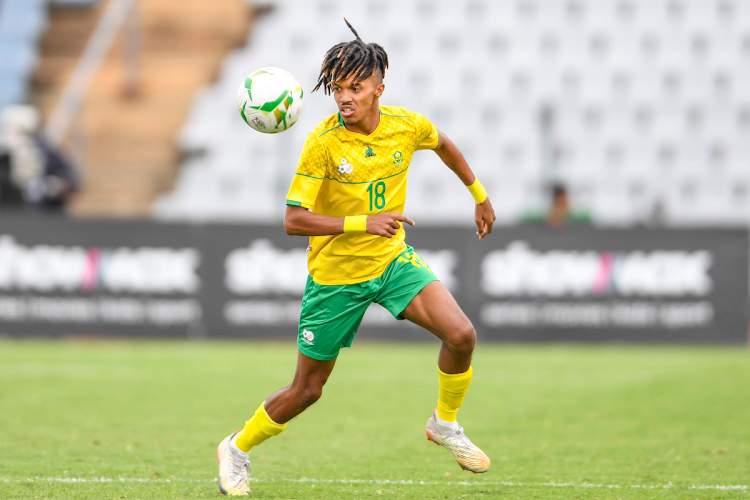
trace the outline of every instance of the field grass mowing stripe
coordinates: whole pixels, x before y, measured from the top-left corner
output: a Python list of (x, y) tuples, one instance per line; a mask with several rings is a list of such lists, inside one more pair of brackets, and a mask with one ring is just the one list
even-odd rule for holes
[[(449, 486), (491, 486), (526, 487), (581, 488), (621, 489), (642, 489), (653, 490), (664, 489), (750, 491), (750, 485), (700, 485), (680, 486), (670, 483), (663, 485), (627, 485), (567, 482), (563, 483), (549, 482), (513, 482), (501, 481), (497, 482), (483, 481), (434, 481), (355, 479), (321, 479), (309, 478), (287, 479), (259, 479), (251, 478), (250, 481), (256, 483), (275, 483), (279, 482), (300, 483), (349, 484)], [(0, 478), (0, 482), (11, 483), (55, 482), (64, 483), (114, 483), (118, 482), (127, 483), (214, 483), (217, 479), (171, 478), (172, 479), (132, 478), (127, 477), (113, 478), (102, 477), (82, 478), (37, 477), (17, 479)]]

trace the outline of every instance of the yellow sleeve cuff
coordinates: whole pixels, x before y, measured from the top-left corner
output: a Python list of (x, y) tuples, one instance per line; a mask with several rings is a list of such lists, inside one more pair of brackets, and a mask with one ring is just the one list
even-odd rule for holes
[(484, 187), (476, 177), (474, 183), (467, 187), (469, 191), (475, 200), (476, 204), (480, 204), (484, 202), (488, 197), (486, 189)]
[(344, 233), (361, 232), (366, 232), (367, 226), (367, 215), (361, 215), (359, 216), (346, 216), (344, 219)]

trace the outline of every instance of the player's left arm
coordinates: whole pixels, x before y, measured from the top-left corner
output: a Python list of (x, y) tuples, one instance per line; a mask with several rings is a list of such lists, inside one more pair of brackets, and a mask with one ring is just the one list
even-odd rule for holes
[[(444, 163), (453, 171), (466, 186), (472, 185), (475, 181), (476, 177), (463, 155), (456, 145), (442, 132), (438, 132), (439, 136), (438, 144), (434, 150)], [(488, 196), (482, 203), (476, 204), (475, 211), (475, 220), (477, 227), (477, 234), (481, 240), (487, 235), (491, 233), (493, 224), (496, 219), (495, 213)]]

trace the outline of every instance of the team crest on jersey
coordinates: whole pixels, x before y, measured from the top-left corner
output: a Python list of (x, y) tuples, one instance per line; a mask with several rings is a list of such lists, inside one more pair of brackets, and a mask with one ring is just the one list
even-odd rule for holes
[(340, 161), (340, 166), (339, 164), (338, 169), (339, 173), (344, 174), (350, 174), (352, 173), (354, 168), (353, 165), (348, 162), (346, 158), (342, 158)]
[(377, 156), (373, 151), (371, 146), (367, 146), (365, 154), (366, 159), (367, 158)]
[(400, 166), (403, 162), (403, 156), (401, 152), (400, 151), (396, 151), (393, 155), (394, 160), (393, 163), (396, 166)]

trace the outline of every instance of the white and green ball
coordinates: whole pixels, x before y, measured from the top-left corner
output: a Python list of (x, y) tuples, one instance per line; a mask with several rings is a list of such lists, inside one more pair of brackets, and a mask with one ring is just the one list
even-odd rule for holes
[(243, 119), (251, 128), (264, 133), (276, 133), (284, 131), (293, 126), (299, 118), (302, 112), (304, 103), (303, 91), (298, 81), (288, 72), (282, 69), (273, 67), (263, 67), (248, 75), (240, 85), (238, 91), (238, 108)]

